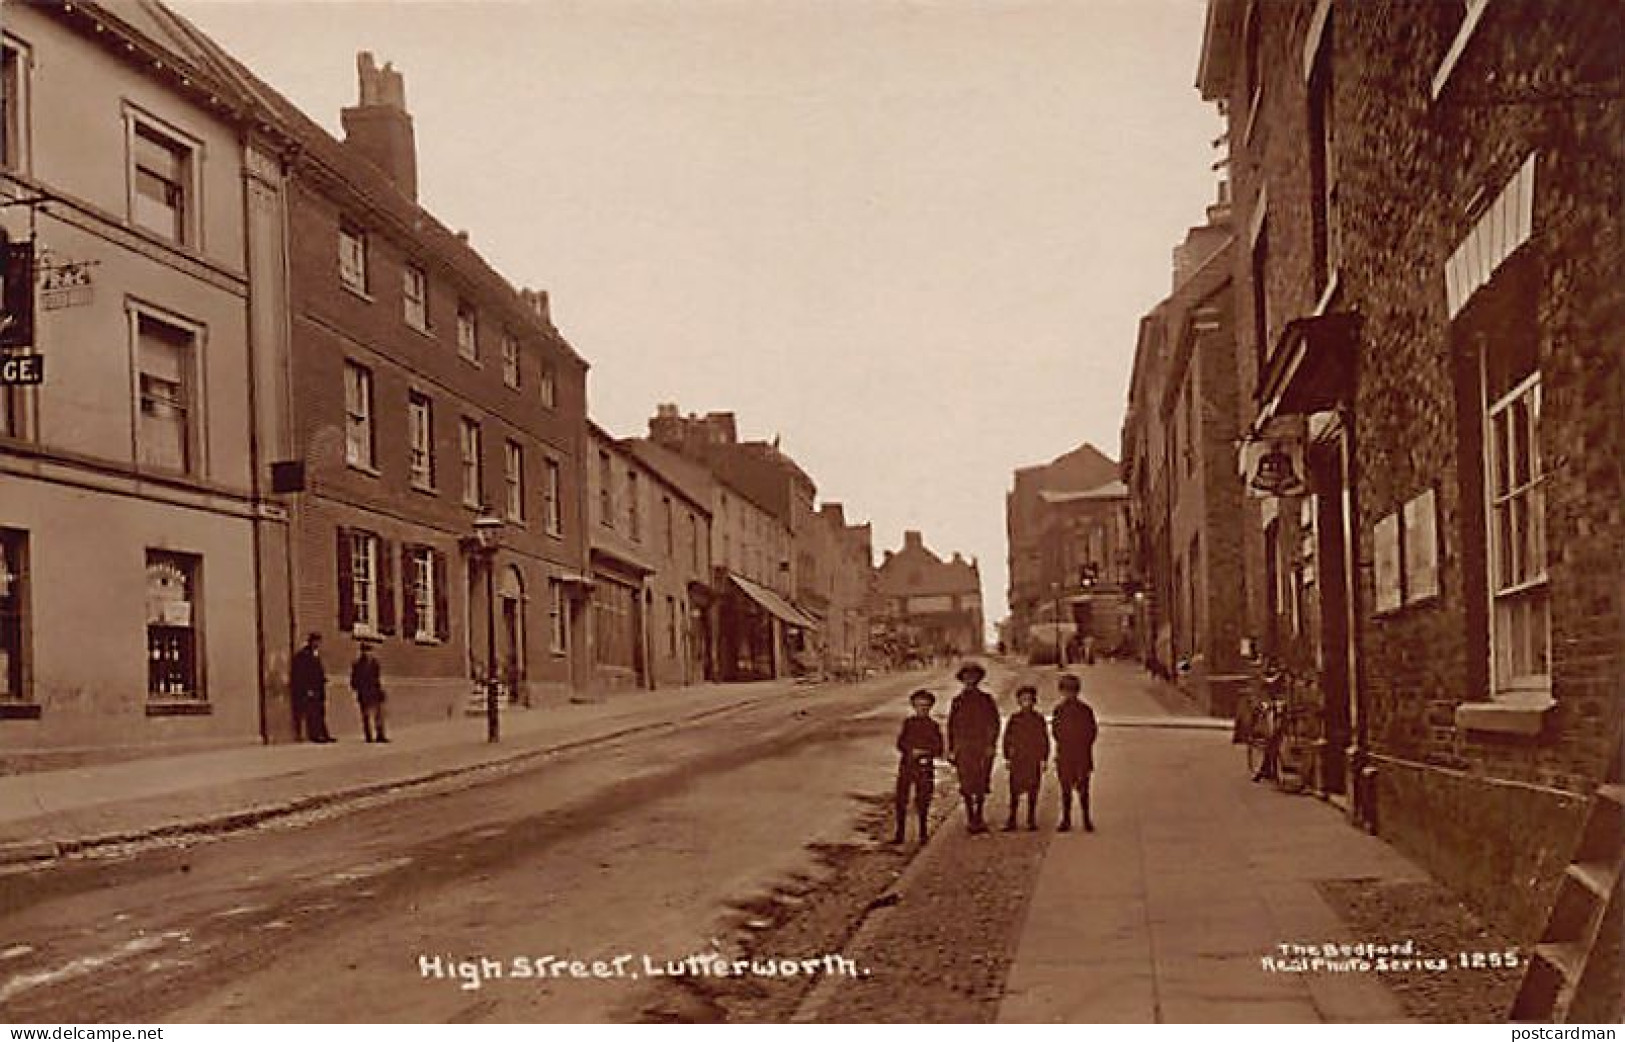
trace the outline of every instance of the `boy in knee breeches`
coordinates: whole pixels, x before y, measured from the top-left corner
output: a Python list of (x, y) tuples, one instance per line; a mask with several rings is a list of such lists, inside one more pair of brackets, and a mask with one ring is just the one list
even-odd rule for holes
[(924, 844), (927, 834), (927, 818), (934, 787), (934, 767), (936, 758), (944, 753), (944, 740), (941, 728), (929, 715), (936, 698), (929, 690), (920, 689), (910, 695), (912, 715), (905, 719), (895, 744), (900, 756), (895, 791), (895, 829), (893, 843), (902, 843), (905, 837), (908, 806), (912, 797), (918, 821), (920, 842)]

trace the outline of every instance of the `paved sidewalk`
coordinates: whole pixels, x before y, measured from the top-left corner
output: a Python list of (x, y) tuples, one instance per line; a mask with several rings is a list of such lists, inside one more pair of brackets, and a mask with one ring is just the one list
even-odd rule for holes
[(1336, 809), (1310, 796), (1289, 796), (1247, 779), (1241, 751), (1219, 730), (1105, 727), (1097, 746), (1096, 832), (1055, 835), (1038, 876), (999, 1014), (1001, 1022), (1383, 1022), (1403, 1020), (1398, 1002), (1373, 974), (1266, 973), (1260, 961), (1282, 943), (1373, 942), (1404, 939), (1351, 936), (1314, 886), (1315, 880), (1358, 878), (1420, 880), (1424, 873), (1380, 840), (1351, 828)]
[[(597, 702), (558, 704), (503, 712), (501, 743), (486, 743), (484, 717), (467, 717), (391, 729), (390, 744), (369, 744), (359, 740), (322, 745), (303, 743), (252, 746), (0, 777), (0, 864), (49, 858), (89, 847), (156, 836), (220, 831), (283, 815), (545, 755), (638, 731), (690, 721), (774, 698), (803, 698), (826, 687), (788, 681), (702, 685), (615, 694)], [(885, 675), (868, 683), (894, 682), (900, 675)]]

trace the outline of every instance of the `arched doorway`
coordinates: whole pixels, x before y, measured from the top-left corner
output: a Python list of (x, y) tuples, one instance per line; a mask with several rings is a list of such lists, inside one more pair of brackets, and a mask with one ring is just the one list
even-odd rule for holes
[(500, 572), (498, 587), (498, 602), (500, 623), (498, 652), (504, 686), (508, 691), (510, 703), (529, 705), (530, 701), (527, 682), (524, 612), (525, 597), (522, 575), (517, 567), (510, 564)]

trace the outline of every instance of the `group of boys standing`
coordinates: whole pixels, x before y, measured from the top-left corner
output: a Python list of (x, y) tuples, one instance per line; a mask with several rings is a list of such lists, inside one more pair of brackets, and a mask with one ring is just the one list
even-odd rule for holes
[[(900, 758), (895, 797), (896, 828), (893, 843), (904, 842), (907, 814), (911, 800), (918, 820), (921, 842), (926, 839), (928, 810), (934, 789), (934, 760), (945, 753), (956, 770), (970, 833), (986, 833), (985, 807), (996, 753), (1000, 750), (1001, 718), (993, 697), (979, 687), (987, 672), (978, 662), (966, 662), (955, 675), (962, 688), (955, 697), (950, 710), (946, 743), (940, 726), (929, 716), (936, 697), (928, 690), (917, 690), (909, 697), (914, 714), (905, 720), (896, 743)], [(1077, 794), (1084, 830), (1093, 832), (1089, 784), (1093, 766), (1092, 750), (1099, 729), (1093, 710), (1080, 699), (1081, 683), (1074, 674), (1063, 674), (1059, 681), (1060, 698), (1048, 722), (1036, 711), (1037, 689), (1025, 684), (1016, 690), (1018, 708), (1002, 726), (1002, 751), (1009, 771), (1009, 805), (1004, 831), (1015, 831), (1020, 798), (1025, 796), (1027, 829), (1037, 830), (1036, 803), (1044, 766), (1053, 750), (1061, 793), (1060, 832), (1072, 829), (1072, 795)]]

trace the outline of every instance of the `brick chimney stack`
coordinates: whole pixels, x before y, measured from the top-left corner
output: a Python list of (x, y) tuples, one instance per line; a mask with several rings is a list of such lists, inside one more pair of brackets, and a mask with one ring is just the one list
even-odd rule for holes
[(414, 131), (411, 117), (406, 107), (403, 76), (387, 62), (381, 68), (377, 67), (371, 52), (358, 52), (359, 105), (342, 109), (341, 118), (347, 145), (376, 166), (410, 199), (417, 200), (417, 178)]

